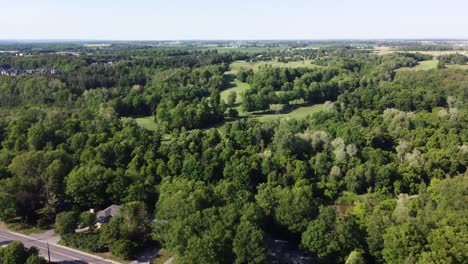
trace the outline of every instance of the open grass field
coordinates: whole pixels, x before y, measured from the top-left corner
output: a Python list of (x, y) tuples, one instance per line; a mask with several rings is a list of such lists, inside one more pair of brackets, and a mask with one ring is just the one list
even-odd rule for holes
[(242, 101), (241, 97), (241, 93), (250, 88), (250, 85), (247, 83), (243, 83), (237, 80), (234, 80), (231, 84), (232, 87), (225, 90), (220, 93), (221, 99), (225, 101), (226, 103), (229, 94), (232, 92), (236, 92), (237, 95), (235, 104), (240, 104)]
[(414, 67), (405, 67), (397, 69), (396, 71), (410, 71), (427, 70), (436, 69), (438, 64), (438, 61), (436, 60), (430, 60), (426, 61), (423, 61), (419, 62), (419, 64)]
[(282, 114), (276, 114), (272, 113), (264, 114), (257, 114), (250, 116), (262, 122), (268, 122), (273, 121), (284, 118), (301, 119), (318, 112), (322, 111), (324, 107), (324, 104), (315, 104), (317, 105), (299, 107), (296, 109), (288, 113)]
[[(239, 111), (239, 116), (242, 118), (252, 118), (257, 120), (261, 122), (269, 122), (285, 118), (298, 119), (302, 119), (308, 116), (323, 110), (325, 104), (319, 104), (308, 106), (300, 106), (288, 113), (276, 113), (285, 110), (285, 105), (275, 104), (270, 106), (270, 112), (266, 113), (247, 113), (242, 110), (240, 105), (235, 108)], [(157, 129), (156, 125), (153, 120), (152, 116), (136, 118), (135, 119), (137, 123), (140, 127), (153, 131), (156, 131)], [(216, 128), (222, 135), (225, 131), (225, 124), (234, 121), (228, 119), (224, 122), (221, 122), (207, 128), (206, 129)], [(170, 140), (170, 135), (166, 133), (163, 137), (163, 144), (166, 143)]]
[(145, 117), (135, 118), (136, 123), (141, 127), (147, 129), (147, 130), (156, 131), (157, 129), (156, 123), (154, 121), (154, 117), (152, 116), (149, 116)]
[[(238, 106), (239, 116), (242, 118), (252, 118), (257, 120), (261, 122), (272, 122), (281, 119), (285, 118), (298, 119), (302, 119), (308, 116), (318, 112), (322, 111), (324, 107), (324, 104), (318, 104), (310, 106), (301, 106), (294, 110), (288, 113), (279, 114), (274, 111), (279, 111), (284, 108), (284, 105), (270, 105), (270, 112), (257, 114), (255, 113), (249, 113), (243, 112)], [(214, 128), (218, 130), (222, 135), (225, 134), (225, 124), (235, 121), (233, 120), (227, 120), (223, 122), (209, 128)]]

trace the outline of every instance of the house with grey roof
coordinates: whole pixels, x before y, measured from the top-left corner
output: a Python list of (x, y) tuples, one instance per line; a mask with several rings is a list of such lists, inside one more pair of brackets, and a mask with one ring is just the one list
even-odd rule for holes
[(103, 224), (109, 222), (119, 211), (121, 207), (120, 205), (112, 205), (110, 206), (97, 212), (96, 213), (96, 225), (98, 228)]

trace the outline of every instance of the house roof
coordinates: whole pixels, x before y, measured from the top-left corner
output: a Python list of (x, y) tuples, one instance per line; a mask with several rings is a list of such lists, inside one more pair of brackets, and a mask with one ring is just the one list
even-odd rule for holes
[(97, 212), (96, 214), (96, 218), (99, 219), (111, 217), (115, 216), (118, 212), (121, 206), (117, 205), (112, 205), (104, 209)]

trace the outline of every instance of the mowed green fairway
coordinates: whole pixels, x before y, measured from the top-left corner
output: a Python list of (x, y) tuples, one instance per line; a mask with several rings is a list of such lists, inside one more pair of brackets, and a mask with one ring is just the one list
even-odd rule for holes
[(281, 114), (257, 114), (250, 116), (262, 122), (267, 122), (274, 121), (280, 119), (286, 118), (297, 119), (302, 119), (308, 116), (318, 112), (322, 111), (324, 107), (324, 104), (316, 104), (316, 105), (300, 107), (294, 110), (289, 113)]
[(228, 97), (231, 92), (236, 92), (237, 95), (235, 104), (239, 104), (242, 102), (241, 95), (244, 91), (250, 88), (250, 85), (247, 83), (243, 83), (237, 80), (236, 80), (232, 82), (231, 83), (232, 87), (225, 90), (220, 93), (221, 99), (225, 101), (226, 103)]
[(419, 64), (414, 67), (403, 67), (396, 70), (397, 71), (412, 71), (423, 70), (427, 70), (436, 69), (438, 64), (438, 61), (436, 60), (429, 60), (427, 61), (423, 61), (419, 62)]
[(135, 118), (136, 123), (141, 127), (148, 130), (155, 131), (157, 130), (157, 126), (155, 122), (154, 121), (154, 117), (152, 116), (149, 116), (145, 117)]

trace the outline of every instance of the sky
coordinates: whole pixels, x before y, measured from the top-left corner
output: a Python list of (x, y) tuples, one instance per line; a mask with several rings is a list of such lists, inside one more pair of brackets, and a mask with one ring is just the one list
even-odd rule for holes
[(120, 0), (0, 0), (0, 39), (75, 39), (98, 40), (183, 40), (204, 39), (208, 40), (235, 39), (383, 39), (408, 38), (458, 38), (468, 39), (468, 0), (300, 0)]

